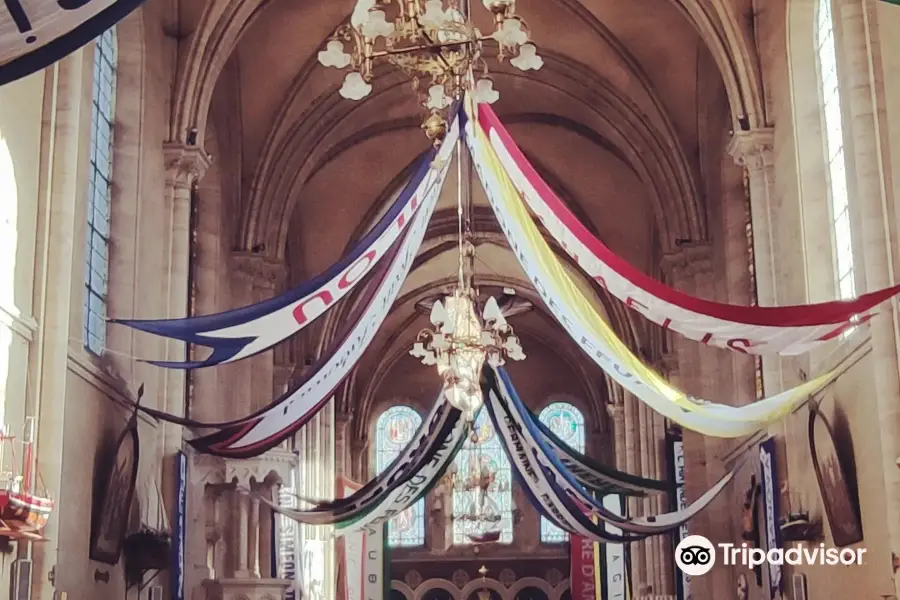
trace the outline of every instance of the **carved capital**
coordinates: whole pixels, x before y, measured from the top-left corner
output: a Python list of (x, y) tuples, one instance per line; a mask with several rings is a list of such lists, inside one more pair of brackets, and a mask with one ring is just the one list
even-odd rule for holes
[(274, 448), (256, 457), (245, 459), (225, 459), (225, 481), (249, 487), (253, 483), (264, 483), (290, 481), (291, 472), (297, 465), (297, 457), (292, 452), (279, 448)]
[(607, 404), (606, 409), (608, 414), (613, 420), (615, 424), (624, 423), (624, 407), (621, 405), (617, 405)]
[(761, 128), (748, 131), (736, 132), (729, 144), (727, 150), (737, 164), (746, 168), (750, 171), (758, 171), (773, 165), (774, 128)]
[(190, 189), (193, 184), (201, 179), (211, 164), (211, 158), (203, 149), (196, 146), (191, 146), (178, 142), (165, 142), (163, 146), (164, 163), (165, 167), (167, 184), (176, 189)]
[(233, 264), (240, 275), (248, 279), (257, 288), (272, 291), (280, 288), (286, 278), (287, 273), (284, 263), (263, 255), (246, 252), (234, 252), (233, 257)]
[(665, 254), (661, 261), (662, 270), (669, 275), (673, 283), (683, 285), (687, 282), (691, 282), (700, 274), (711, 272), (713, 265), (712, 261), (713, 253), (711, 243), (699, 243), (681, 247), (677, 252)]

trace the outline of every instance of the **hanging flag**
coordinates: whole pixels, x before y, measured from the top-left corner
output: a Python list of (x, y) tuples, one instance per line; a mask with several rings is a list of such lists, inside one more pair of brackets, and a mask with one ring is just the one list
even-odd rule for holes
[[(603, 548), (605, 569), (604, 567), (603, 572), (605, 579), (603, 587), (604, 592), (602, 600), (629, 600), (627, 585), (627, 576), (624, 545), (607, 545)], [(603, 498), (603, 505), (613, 513), (624, 517), (625, 513), (621, 497), (616, 495), (608, 495)]]
[(465, 437), (466, 425), (459, 410), (445, 403), (449, 407), (439, 429), (426, 427), (423, 439), (428, 445), (424, 448), (417, 444), (409, 444), (402, 455), (407, 457), (408, 463), (394, 472), (398, 474), (394, 479), (375, 478), (346, 499), (322, 504), (310, 510), (293, 510), (278, 506), (263, 495), (250, 492), (254, 497), (280, 514), (300, 523), (316, 525), (334, 524), (341, 528), (337, 534), (364, 529), (369, 530), (379, 524), (385, 523), (392, 517), (401, 513), (427, 493), (451, 462)]
[(249, 306), (212, 315), (166, 320), (131, 320), (113, 319), (109, 321), (161, 336), (211, 348), (213, 353), (205, 360), (181, 362), (147, 361), (152, 364), (168, 368), (192, 369), (234, 362), (260, 353), (297, 333), (340, 301), (387, 255), (429, 197), (438, 196), (446, 174), (446, 169), (432, 168), (436, 156), (438, 162), (448, 160), (453, 144), (448, 142), (437, 156), (433, 149), (421, 157), (415, 173), (393, 204), (371, 231), (364, 236), (347, 255), (321, 275), (274, 298)]
[[(217, 432), (189, 441), (200, 452), (235, 458), (243, 458), (256, 456), (275, 446), (299, 429), (328, 401), (352, 370), (377, 333), (393, 304), (408, 274), (424, 235), (449, 167), (449, 161), (444, 161), (440, 167), (439, 182), (423, 200), (423, 206), (415, 216), (384, 279), (379, 285), (371, 302), (366, 306), (348, 334), (320, 367), (311, 372), (303, 383), (274, 402), (248, 422), (224, 428)], [(458, 128), (454, 125), (442, 150), (453, 145), (451, 135), (456, 135)]]
[(144, 0), (5, 0), (5, 12), (0, 8), (0, 85), (4, 85), (48, 67), (98, 37), (142, 4)]
[[(367, 600), (362, 596), (364, 578), (363, 571), (364, 558), (363, 554), (364, 534), (359, 531), (335, 541), (336, 564), (338, 565), (337, 590), (337, 597), (346, 600)], [(361, 485), (346, 478), (338, 478), (338, 489), (342, 491), (341, 497), (350, 497), (361, 489)]]
[(462, 418), (460, 410), (454, 409), (451, 427), (444, 434), (428, 458), (404, 484), (395, 487), (384, 495), (380, 503), (373, 509), (358, 519), (351, 521), (345, 520), (338, 524), (336, 535), (344, 535), (351, 532), (363, 530), (369, 533), (386, 525), (391, 518), (401, 514), (427, 495), (431, 489), (435, 487), (451, 464), (465, 441), (468, 430), (468, 422)]
[(595, 562), (595, 551), (599, 551), (599, 545), (592, 540), (575, 535), (570, 535), (570, 591), (572, 600), (602, 600), (601, 590), (597, 583), (597, 566)]
[(637, 358), (593, 308), (583, 293), (569, 277), (527, 213), (514, 186), (502, 168), (482, 129), (473, 126), (470, 119), (465, 138), (473, 155), (476, 169), (499, 223), (523, 269), (551, 312), (576, 342), (611, 378), (662, 415), (684, 427), (713, 437), (734, 438), (752, 434), (783, 418), (830, 382), (837, 374), (830, 372), (782, 393), (749, 405), (734, 407), (693, 398), (674, 388)]
[(387, 542), (386, 525), (382, 525), (374, 530), (363, 534), (364, 544), (364, 572), (363, 591), (365, 600), (386, 600), (390, 584), (389, 567), (390, 563), (387, 557), (389, 550)]
[[(624, 517), (621, 509), (613, 511), (607, 507), (608, 500), (600, 502), (582, 488), (556, 457), (546, 446), (541, 438), (539, 431), (527, 417), (527, 410), (514, 389), (507, 373), (501, 368), (487, 367), (486, 377), (492, 399), (500, 408), (497, 415), (504, 415), (506, 427), (515, 427), (516, 435), (512, 439), (517, 450), (520, 446), (526, 455), (534, 459), (533, 465), (546, 473), (547, 477), (565, 498), (571, 499), (586, 512), (608, 524), (606, 531), (618, 537), (624, 537), (621, 532), (656, 535), (673, 531), (705, 509), (733, 479), (737, 471), (733, 470), (720, 479), (714, 486), (684, 510), (640, 518), (629, 519)], [(567, 519), (571, 522), (578, 523), (579, 519)], [(570, 533), (582, 533), (570, 529)], [(593, 530), (599, 529), (594, 523)], [(579, 513), (574, 517), (584, 517)]]
[(528, 411), (531, 420), (541, 433), (547, 446), (560, 460), (566, 469), (583, 485), (597, 492), (601, 495), (618, 494), (633, 496), (644, 496), (649, 493), (670, 493), (672, 489), (670, 482), (644, 478), (610, 468), (571, 448), (557, 436), (532, 412)]
[(854, 300), (785, 307), (749, 307), (718, 303), (690, 296), (665, 285), (642, 273), (611, 251), (581, 223), (537, 173), (514, 142), (489, 105), (481, 103), (478, 107), (478, 122), (498, 160), (527, 205), (553, 237), (582, 269), (589, 276), (612, 295), (656, 324), (702, 343), (744, 353), (795, 355), (806, 352), (836, 337), (872, 317), (876, 306), (900, 293), (900, 285), (866, 294)]

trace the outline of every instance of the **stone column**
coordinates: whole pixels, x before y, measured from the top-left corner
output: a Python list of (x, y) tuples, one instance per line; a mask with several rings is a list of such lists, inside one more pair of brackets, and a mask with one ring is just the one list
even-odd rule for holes
[[(42, 271), (35, 276), (34, 317), (40, 325), (36, 334), (33, 349), (36, 390), (37, 437), (35, 447), (37, 466), (50, 493), (59, 498), (62, 479), (64, 417), (66, 412), (69, 333), (72, 308), (72, 279), (76, 209), (75, 198), (83, 196), (77, 175), (83, 167), (79, 126), (89, 118), (91, 108), (90, 99), (85, 100), (83, 90), (85, 55), (81, 49), (46, 69), (46, 100), (43, 117), (44, 140), (41, 163), (52, 166), (41, 172), (40, 193), (41, 203), (38, 209), (38, 246), (46, 248), (46, 261), (42, 261)], [(33, 599), (48, 600), (53, 599), (53, 587), (48, 577), (58, 561), (59, 513), (57, 508), (43, 532), (52, 542), (33, 544)], [(56, 569), (57, 582), (65, 584), (67, 574)]]
[[(651, 443), (652, 429), (648, 424), (651, 420), (649, 407), (644, 402), (638, 402), (638, 430), (641, 448), (639, 459), (641, 477), (651, 477), (650, 458), (653, 448)], [(654, 585), (657, 571), (653, 543), (654, 539), (650, 538), (640, 542), (644, 556), (646, 573), (642, 588), (638, 591), (643, 595), (652, 595), (657, 591)], [(644, 497), (641, 501), (642, 516), (646, 517), (652, 514), (652, 505), (650, 497)]]
[(343, 477), (351, 478), (350, 443), (350, 439), (353, 415), (335, 411), (335, 440), (334, 444), (335, 460), (335, 478), (338, 480)]
[[(846, 90), (851, 120), (852, 147), (856, 174), (856, 194), (849, 204), (857, 216), (860, 230), (853, 232), (861, 238), (867, 292), (892, 286), (895, 282), (892, 266), (891, 244), (885, 223), (897, 223), (887, 207), (893, 204), (890, 187), (886, 184), (885, 173), (891, 166), (883, 162), (890, 155), (883, 146), (887, 141), (887, 135), (879, 137), (878, 125), (885, 127), (886, 121), (877, 19), (877, 8), (871, 0), (842, 0), (838, 2), (843, 40), (841, 48), (846, 54)], [(879, 417), (885, 492), (886, 515), (883, 524), (887, 527), (893, 557), (900, 556), (900, 433), (900, 377), (898, 373), (898, 352), (895, 334), (897, 326), (897, 304), (892, 302), (889, 309), (883, 307), (870, 322), (872, 353), (870, 363), (874, 377), (876, 402)], [(894, 578), (895, 592), (900, 597), (900, 578), (895, 568)]]
[(237, 534), (237, 542), (238, 546), (237, 558), (237, 562), (234, 574), (235, 578), (248, 578), (250, 574), (248, 565), (249, 535), (249, 498), (239, 494), (233, 494), (234, 501), (238, 504), (238, 512), (239, 524)]
[(249, 528), (248, 527), (249, 539), (249, 564), (248, 566), (251, 577), (261, 578), (260, 567), (260, 501), (256, 496), (251, 496), (250, 501)]
[[(728, 147), (728, 152), (738, 164), (746, 169), (749, 183), (750, 209), (753, 234), (753, 244), (757, 301), (760, 306), (774, 306), (778, 305), (777, 296), (773, 215), (775, 198), (775, 177), (773, 156), (774, 128), (763, 128), (755, 130), (736, 132)], [(762, 359), (764, 387), (766, 394), (776, 393), (783, 389), (780, 360), (777, 356)]]
[[(163, 150), (166, 172), (165, 208), (168, 220), (165, 260), (167, 275), (164, 280), (167, 319), (187, 317), (189, 291), (189, 268), (191, 257), (191, 191), (193, 186), (204, 174), (210, 163), (210, 157), (200, 148), (177, 142), (164, 143)], [(177, 369), (165, 369), (162, 376), (164, 381), (164, 393), (162, 409), (172, 414), (183, 415), (185, 411), (186, 383), (185, 372)], [(164, 454), (168, 456), (179, 450), (182, 444), (181, 426), (166, 424), (162, 427), (164, 431)], [(185, 361), (185, 344), (179, 340), (166, 340), (164, 354), (167, 361)]]
[[(631, 393), (626, 392), (624, 400), (625, 458), (625, 470), (629, 473), (640, 473), (639, 462), (638, 416), (639, 412), (638, 402)], [(639, 541), (630, 544), (629, 551), (631, 555), (632, 575), (632, 585), (635, 592), (640, 593), (640, 589), (646, 580), (646, 560)], [(642, 510), (641, 502), (636, 498), (628, 498), (628, 513), (630, 517), (641, 516)]]
[(607, 405), (607, 411), (613, 422), (615, 464), (617, 469), (621, 471), (626, 471), (625, 424), (624, 406), (620, 405)]

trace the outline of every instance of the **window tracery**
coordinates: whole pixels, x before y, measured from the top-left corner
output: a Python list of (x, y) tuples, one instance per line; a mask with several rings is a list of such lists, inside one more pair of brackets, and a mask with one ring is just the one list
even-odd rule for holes
[[(585, 453), (585, 421), (582, 413), (574, 406), (565, 402), (554, 402), (543, 409), (539, 415), (539, 420), (544, 424), (558, 437), (569, 446), (580, 453)], [(542, 516), (540, 528), (541, 536), (541, 542), (551, 544), (568, 542), (568, 533), (559, 528)]]
[[(376, 474), (381, 472), (390, 465), (413, 439), (422, 422), (421, 416), (409, 406), (398, 405), (385, 410), (379, 417), (376, 423), (375, 466)], [(412, 547), (425, 545), (425, 522), (424, 499), (417, 502), (410, 508), (391, 519), (387, 528), (387, 539), (389, 547)]]
[(113, 171), (112, 163), (114, 136), (117, 47), (115, 28), (111, 28), (97, 38), (94, 53), (92, 97), (92, 130), (90, 152), (90, 167), (87, 200), (88, 211), (85, 262), (84, 331), (84, 345), (90, 351), (98, 355), (102, 352), (106, 341), (107, 293), (108, 289), (111, 194)]

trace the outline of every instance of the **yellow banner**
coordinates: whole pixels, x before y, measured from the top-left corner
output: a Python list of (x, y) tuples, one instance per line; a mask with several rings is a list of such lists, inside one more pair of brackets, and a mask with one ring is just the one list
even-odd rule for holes
[(614, 380), (658, 412), (685, 428), (715, 437), (733, 438), (752, 434), (785, 417), (833, 379), (835, 373), (827, 373), (792, 389), (749, 405), (735, 407), (694, 398), (675, 388), (637, 358), (600, 316), (566, 272), (530, 217), (518, 192), (500, 163), (484, 132), (477, 122), (476, 113), (467, 102), (468, 121), (466, 139), (473, 156), (475, 166), (501, 227), (509, 240), (510, 246), (535, 288), (556, 318), (589, 356)]

